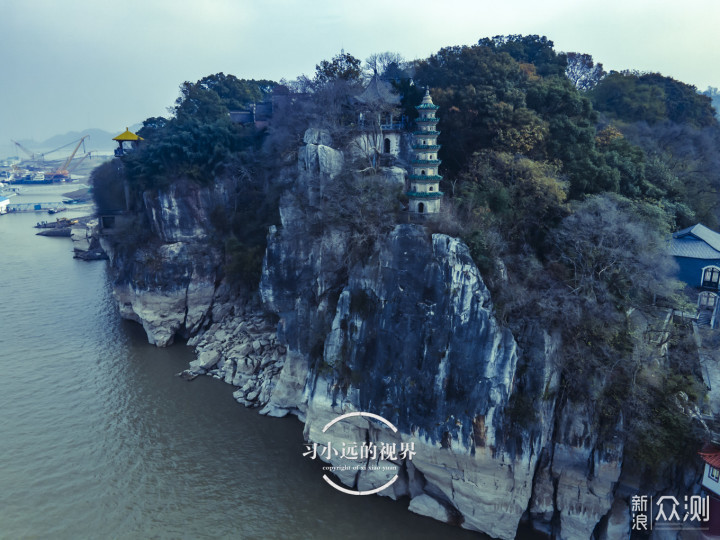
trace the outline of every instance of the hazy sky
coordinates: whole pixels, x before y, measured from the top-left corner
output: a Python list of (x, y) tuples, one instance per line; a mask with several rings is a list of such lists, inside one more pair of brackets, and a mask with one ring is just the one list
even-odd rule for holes
[(96, 127), (116, 133), (150, 116), (164, 115), (178, 95), (179, 84), (221, 71), (243, 78), (290, 78), (313, 73), (315, 64), (338, 53), (342, 49), (364, 60), (371, 52), (396, 51), (408, 59), (423, 58), (444, 46), (476, 43), (479, 38), (502, 34), (540, 34), (553, 40), (557, 51), (588, 52), (608, 69), (634, 69), (660, 72), (704, 89), (708, 86), (720, 87), (720, 0), (504, 0), (395, 1), (391, 0), (60, 0), (0, 0), (0, 155), (10, 152), (9, 139), (31, 138), (39, 141), (56, 134)]

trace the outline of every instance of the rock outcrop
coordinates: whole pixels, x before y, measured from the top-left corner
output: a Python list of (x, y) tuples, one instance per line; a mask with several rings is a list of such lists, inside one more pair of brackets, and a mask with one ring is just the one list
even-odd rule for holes
[[(295, 393), (305, 401), (293, 405), (304, 414), (308, 439), (322, 443), (321, 429), (333, 416), (358, 409), (379, 414), (396, 425), (416, 446), (417, 454), (411, 464), (424, 487), (417, 495), (431, 496), (463, 521), (463, 526), (502, 537), (513, 536), (531, 494), (535, 455), (520, 456), (504, 446), (505, 406), (513, 387), (517, 358), (516, 343), (508, 331), (498, 326), (492, 315), (489, 295), (463, 243), (441, 234), (428, 238), (421, 226), (397, 225), (382, 243), (375, 257), (354, 266), (346, 277), (341, 271), (342, 243), (322, 238), (304, 245), (304, 257), (296, 259), (284, 256), (294, 237), (291, 223), (285, 223), (281, 234), (271, 234), (261, 290), (266, 306), (280, 315), (279, 333), (291, 353), (283, 368), (313, 374), (304, 393)], [(370, 436), (367, 427), (350, 433), (348, 439), (335, 441), (336, 445), (364, 440)], [(312, 290), (302, 286), (305, 272), (315, 277)], [(270, 399), (270, 406), (280, 408), (273, 395), (284, 387), (279, 380)], [(385, 479), (367, 480), (374, 488), (382, 484)], [(409, 488), (393, 495), (412, 495)], [(316, 261), (314, 268), (307, 268), (307, 261)], [(340, 376), (325, 376), (329, 370)]]
[(74, 258), (85, 260), (103, 260), (109, 258), (100, 244), (99, 220), (95, 217), (70, 228), (70, 236), (73, 243)]
[(144, 214), (132, 220), (124, 219), (121, 226), (103, 233), (102, 242), (108, 253), (115, 276), (113, 292), (122, 316), (142, 324), (151, 343), (161, 346), (171, 345), (176, 337), (190, 338), (213, 322), (212, 309), (216, 300), (225, 290), (220, 288), (223, 261), (222, 240), (217, 237), (212, 221), (213, 212), (231, 205), (234, 187), (231, 181), (218, 182), (206, 188), (186, 180), (181, 180), (172, 184), (165, 190), (144, 192), (143, 197)]
[[(210, 375), (234, 386), (237, 401), (272, 416), (297, 415), (304, 424), (305, 439), (324, 448), (367, 442), (414, 445), (414, 456), (377, 458), (361, 470), (336, 470), (337, 479), (350, 488), (364, 491), (381, 487), (396, 473), (399, 479), (380, 495), (410, 498), (409, 510), (499, 538), (514, 538), (521, 521), (556, 538), (629, 537), (629, 489), (620, 494), (623, 446), (600, 441), (593, 426), (592, 411), (561, 396), (555, 361), (560, 339), (529, 320), (515, 336), (494, 318), (492, 299), (465, 245), (458, 239), (428, 232), (420, 223), (372, 228), (360, 254), (347, 250), (353, 232), (341, 224), (322, 222), (325, 191), (343, 169), (345, 159), (325, 131), (307, 130), (296, 168), (283, 180), (289, 187), (279, 207), (280, 224), (269, 229), (259, 292), (261, 304), (235, 299), (222, 279), (222, 250), (213, 238), (211, 215), (216, 207), (229, 204), (232, 189), (222, 182), (203, 188), (181, 181), (165, 191), (145, 194), (143, 202), (154, 240), (129, 254), (117, 249), (110, 254), (116, 274), (115, 294), (123, 316), (142, 323), (151, 342), (167, 346), (177, 335), (190, 339), (198, 354), (185, 376)], [(355, 418), (329, 434), (322, 428), (342, 414), (356, 411), (376, 413), (398, 427), (398, 433), (364, 418)], [(399, 182), (399, 170), (387, 169), (383, 173), (389, 183)], [(324, 457), (332, 465), (341, 465), (340, 457)]]

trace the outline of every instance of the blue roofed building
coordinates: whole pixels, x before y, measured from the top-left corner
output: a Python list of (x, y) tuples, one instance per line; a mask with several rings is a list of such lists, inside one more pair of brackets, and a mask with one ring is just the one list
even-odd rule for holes
[(670, 252), (674, 257), (679, 267), (679, 273), (678, 278), (694, 290), (697, 295), (698, 319), (700, 323), (706, 322), (713, 327), (717, 316), (718, 298), (720, 291), (720, 234), (700, 224), (673, 233), (670, 248)]
[(0, 195), (0, 214), (4, 214), (8, 212), (9, 199), (6, 196)]

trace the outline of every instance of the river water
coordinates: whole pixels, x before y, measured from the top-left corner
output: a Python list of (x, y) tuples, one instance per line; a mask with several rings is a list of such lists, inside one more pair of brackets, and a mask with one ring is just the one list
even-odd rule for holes
[[(113, 303), (105, 263), (73, 260), (70, 239), (37, 237), (32, 225), (53, 216), (29, 213), (0, 215), (0, 538), (43, 538), (66, 539), (93, 538), (301, 538), (414, 538), (485, 538), (406, 511), (407, 502), (377, 497), (354, 497), (336, 492), (322, 480), (321, 464), (303, 457), (302, 425), (294, 418), (278, 419), (262, 417), (234, 401), (231, 386), (203, 376), (189, 383), (175, 376), (193, 358), (191, 349), (180, 344), (163, 350), (148, 345), (141, 326), (120, 319)], [(74, 188), (32, 186), (10, 202), (60, 201), (58, 194)]]

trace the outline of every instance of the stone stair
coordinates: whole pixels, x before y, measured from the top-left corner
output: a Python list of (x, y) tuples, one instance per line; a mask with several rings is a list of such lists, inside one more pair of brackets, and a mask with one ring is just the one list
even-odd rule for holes
[(704, 309), (699, 311), (697, 319), (697, 325), (700, 327), (709, 327), (711, 322), (712, 314), (711, 310)]

